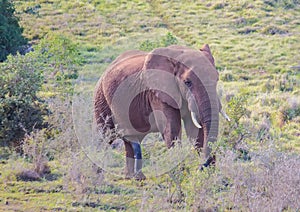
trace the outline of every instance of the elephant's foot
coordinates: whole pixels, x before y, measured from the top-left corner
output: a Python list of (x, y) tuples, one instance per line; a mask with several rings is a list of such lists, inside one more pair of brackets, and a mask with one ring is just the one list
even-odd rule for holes
[(125, 174), (125, 179), (130, 179), (134, 177), (135, 176), (134, 171), (135, 159), (133, 158), (126, 157), (126, 161)]
[(210, 156), (206, 161), (204, 164), (200, 165), (199, 170), (202, 171), (206, 168), (209, 167), (215, 166), (216, 161), (215, 156)]
[(141, 172), (143, 171), (140, 171), (136, 173), (134, 177), (134, 179), (138, 181), (142, 181), (146, 179), (146, 176)]
[(145, 180), (146, 178), (146, 177), (142, 172), (142, 160), (136, 160), (133, 158), (126, 157), (125, 177), (125, 179), (134, 179), (140, 181)]
[(128, 180), (134, 178), (134, 174), (132, 173), (127, 172), (127, 169), (125, 172), (125, 179)]
[(146, 177), (141, 171), (137, 173), (133, 174), (135, 173), (132, 173), (126, 172), (127, 170), (125, 172), (125, 178), (126, 180), (133, 179), (137, 180), (138, 181), (142, 181), (146, 179)]

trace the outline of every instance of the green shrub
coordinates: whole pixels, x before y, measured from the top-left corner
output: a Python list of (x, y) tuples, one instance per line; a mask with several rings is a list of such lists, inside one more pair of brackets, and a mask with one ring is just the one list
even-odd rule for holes
[(27, 43), (26, 39), (22, 36), (23, 29), (19, 26), (18, 22), (18, 18), (14, 15), (15, 10), (12, 1), (8, 0), (0, 0), (0, 62), (4, 61), (6, 59), (7, 55), (11, 53), (14, 54), (17, 52), (19, 47)]
[(246, 104), (247, 98), (244, 96), (233, 96), (229, 102), (228, 103), (228, 114), (233, 121), (233, 124), (239, 124), (240, 120), (246, 113)]
[(0, 65), (0, 88), (1, 92), (0, 97), (0, 142), (1, 146), (17, 146), (27, 132), (28, 135), (34, 129), (41, 129), (49, 124), (44, 120), (46, 115), (51, 113), (47, 109), (46, 100), (49, 96), (44, 95), (47, 93), (51, 93), (50, 97), (55, 96), (63, 98), (73, 91), (72, 80), (77, 78), (77, 66), (81, 61), (76, 46), (71, 41), (64, 37), (59, 35), (50, 35), (40, 41), (39, 45), (34, 47), (35, 51), (29, 53), (24, 56), (20, 55), (13, 56), (9, 56), (7, 61)]
[(64, 93), (72, 93), (72, 80), (77, 79), (78, 77), (78, 66), (82, 63), (82, 59), (78, 50), (77, 45), (65, 36), (60, 34), (52, 33), (45, 36), (35, 48), (35, 52), (31, 53), (42, 63), (44, 71), (45, 79), (46, 84), (44, 86), (44, 90), (52, 93), (52, 95), (58, 94), (61, 95)]
[(227, 146), (231, 148), (236, 149), (238, 145), (242, 143), (249, 133), (249, 132), (246, 125), (242, 122), (242, 118), (246, 116), (247, 114), (246, 103), (247, 105), (247, 96), (238, 95), (236, 96), (232, 96), (228, 103), (227, 112), (231, 120), (229, 123), (224, 129), (223, 137), (225, 142)]
[(34, 128), (41, 128), (43, 125), (43, 120), (42, 115), (46, 114), (44, 102), (36, 95), (41, 89), (43, 81), (43, 77), (42, 73), (37, 66), (36, 60), (30, 57), (18, 55), (14, 57), (10, 55), (5, 63), (0, 64), (1, 75), (0, 76), (0, 88), (1, 92), (0, 97), (0, 145), (3, 146), (9, 145), (18, 141), (24, 136), (26, 132), (30, 132)]

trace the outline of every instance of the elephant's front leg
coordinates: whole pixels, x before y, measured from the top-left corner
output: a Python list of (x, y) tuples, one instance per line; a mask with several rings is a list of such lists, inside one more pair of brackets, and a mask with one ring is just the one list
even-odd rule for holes
[(162, 133), (162, 135), (167, 147), (170, 148), (174, 145), (174, 141), (180, 139), (181, 139), (181, 120), (180, 111), (167, 105), (163, 105), (163, 106), (159, 112), (156, 112), (155, 117), (156, 123), (160, 132)]
[(134, 177), (134, 168), (135, 162), (134, 155), (134, 151), (130, 141), (124, 139), (125, 151), (126, 160), (125, 171), (125, 179), (130, 179)]

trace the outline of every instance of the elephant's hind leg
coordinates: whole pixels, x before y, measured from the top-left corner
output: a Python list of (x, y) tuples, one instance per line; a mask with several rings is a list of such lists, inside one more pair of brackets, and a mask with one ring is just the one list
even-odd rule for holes
[(131, 142), (126, 139), (124, 139), (125, 148), (126, 154), (126, 159), (125, 178), (127, 179), (134, 178), (137, 180), (145, 180), (146, 178), (144, 174), (142, 172), (142, 156), (141, 147), (139, 142)]
[(134, 177), (134, 164), (135, 166), (134, 152), (133, 148), (130, 142), (124, 139), (125, 150), (126, 158), (125, 176), (125, 179), (130, 179)]
[[(102, 133), (107, 134), (105, 133), (112, 134), (110, 133), (116, 134), (115, 130), (115, 126), (112, 117), (112, 112), (105, 97), (102, 88), (101, 90), (101, 85), (100, 83), (100, 87), (95, 94), (94, 101), (94, 112), (95, 120), (97, 125), (97, 129), (98, 131), (102, 131)], [(113, 138), (109, 141), (110, 145), (113, 141), (114, 137), (112, 137)], [(115, 136), (116, 138), (116, 135), (112, 135)]]

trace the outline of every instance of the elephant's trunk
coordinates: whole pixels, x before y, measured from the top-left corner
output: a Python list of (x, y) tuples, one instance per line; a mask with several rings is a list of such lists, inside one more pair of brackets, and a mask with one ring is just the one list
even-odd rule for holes
[[(214, 143), (217, 139), (219, 127), (219, 104), (216, 93), (212, 92), (214, 93), (207, 93), (207, 98), (203, 98), (199, 99), (196, 98), (197, 112), (190, 111), (192, 112), (190, 113), (196, 115), (196, 122), (200, 124), (201, 124), (202, 129), (199, 129), (197, 138), (195, 146), (199, 152), (202, 147), (206, 159), (207, 159), (212, 156), (211, 155), (211, 148), (210, 143)], [(193, 119), (193, 115), (192, 117), (193, 122), (197, 128), (197, 126)]]
[(201, 136), (197, 139), (204, 140), (202, 141), (203, 145), (203, 150), (205, 158), (208, 159), (211, 155), (211, 146), (209, 146), (217, 140), (217, 139), (219, 127), (219, 110), (215, 108), (212, 108), (211, 113), (211, 114), (207, 115), (211, 117), (207, 119), (203, 122), (203, 136)]

